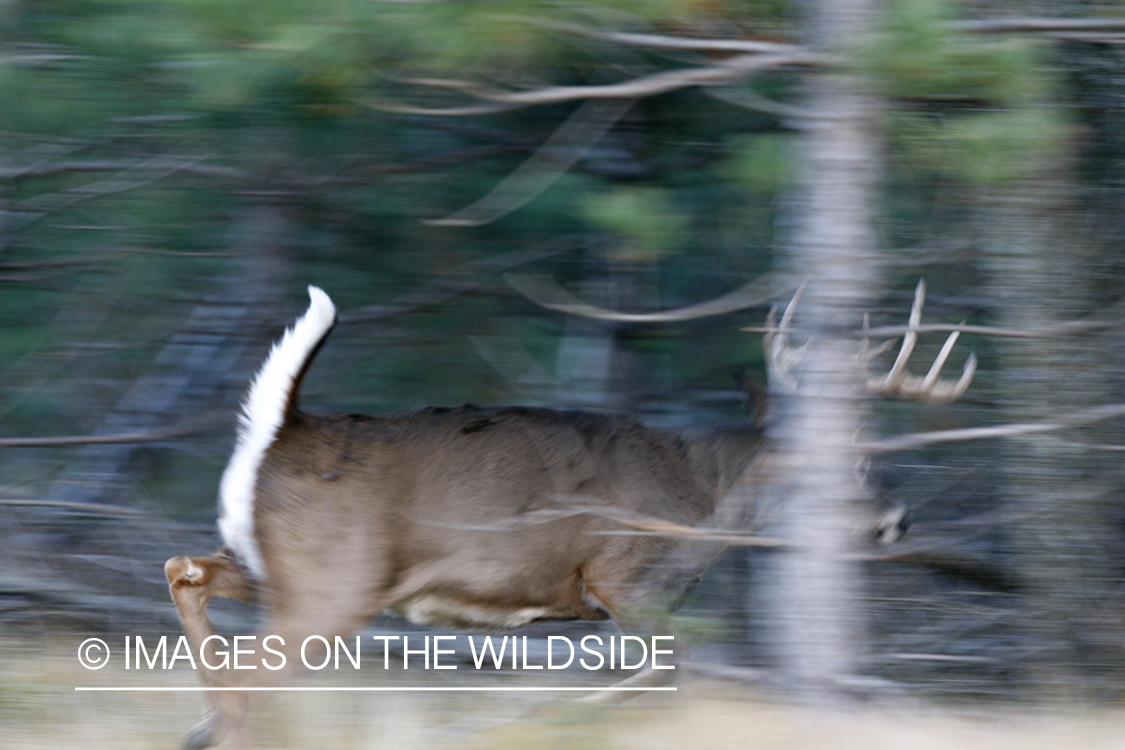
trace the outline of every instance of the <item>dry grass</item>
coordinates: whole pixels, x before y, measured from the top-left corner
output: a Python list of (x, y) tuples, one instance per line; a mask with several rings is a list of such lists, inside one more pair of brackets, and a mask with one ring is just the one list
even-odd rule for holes
[[(260, 748), (394, 748), (398, 750), (492, 749), (577, 750), (600, 748), (693, 748), (879, 750), (982, 749), (993, 750), (1119, 750), (1125, 746), (1125, 710), (1022, 712), (984, 706), (975, 712), (885, 708), (848, 712), (816, 711), (771, 703), (747, 689), (705, 680), (685, 686), (676, 694), (645, 695), (618, 707), (591, 706), (539, 693), (293, 693), (262, 696), (245, 734), (228, 746)], [(198, 693), (75, 693), (75, 685), (194, 685), (190, 670), (143, 672), (105, 669), (93, 673), (79, 667), (75, 655), (81, 636), (46, 639), (6, 639), (0, 646), (0, 747), (69, 750), (173, 748), (198, 717), (203, 700)], [(488, 679), (486, 675), (445, 674), (442, 684), (459, 678), (465, 684)]]

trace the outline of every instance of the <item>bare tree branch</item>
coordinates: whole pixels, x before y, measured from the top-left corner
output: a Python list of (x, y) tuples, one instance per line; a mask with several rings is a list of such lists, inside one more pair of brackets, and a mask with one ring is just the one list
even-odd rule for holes
[(619, 32), (607, 32), (577, 24), (550, 22), (542, 22), (535, 19), (527, 19), (537, 24), (548, 28), (590, 38), (614, 42), (622, 45), (660, 50), (770, 54), (804, 52), (808, 52), (808, 49), (796, 44), (751, 39), (682, 37), (641, 33)]
[(758, 94), (749, 88), (735, 88), (725, 85), (708, 85), (700, 88), (703, 92), (727, 104), (745, 109), (766, 113), (781, 118), (800, 120), (806, 120), (814, 117), (814, 113), (807, 109), (774, 101)]
[[(435, 108), (421, 107), (401, 103), (367, 99), (359, 103), (377, 111), (405, 115), (437, 116), (448, 117), (467, 117), (494, 114), (518, 109), (527, 105), (507, 103), (482, 103), (446, 108)], [(431, 81), (426, 83), (432, 84), (436, 82)]]
[(762, 276), (734, 291), (711, 300), (681, 308), (653, 313), (624, 313), (594, 306), (583, 302), (548, 277), (539, 275), (519, 275), (509, 274), (504, 277), (512, 287), (538, 305), (551, 310), (594, 319), (630, 323), (658, 323), (677, 322), (725, 314), (767, 303), (773, 296), (770, 276)]
[(1013, 17), (1008, 18), (952, 21), (947, 24), (947, 28), (954, 31), (982, 34), (1033, 34), (1059, 41), (1073, 41), (1103, 44), (1125, 44), (1125, 19), (1115, 18), (1062, 18), (1040, 17)]
[(940, 443), (1002, 438), (1059, 431), (1125, 416), (1125, 404), (1113, 404), (1074, 412), (1058, 417), (1054, 422), (1022, 423), (983, 427), (946, 430), (918, 433), (893, 438), (859, 443), (857, 447), (867, 453), (885, 453), (913, 449)]
[(158, 442), (199, 432), (209, 429), (214, 425), (197, 425), (170, 428), (112, 435), (86, 435), (28, 438), (0, 438), (0, 448), (33, 447), (59, 447), (94, 444), (120, 444)]
[(1099, 32), (1125, 31), (1125, 19), (1117, 18), (1061, 18), (1039, 17), (1013, 17), (1011, 18), (951, 21), (947, 23), (947, 28), (957, 31), (977, 33), (1012, 33)]
[(350, 310), (340, 314), (340, 321), (348, 323), (376, 320), (442, 302), (459, 294), (479, 290), (481, 283), (455, 280), (449, 277), (496, 273), (521, 265), (545, 259), (580, 246), (582, 236), (570, 233), (531, 246), (468, 262), (450, 271), (448, 275), (443, 277), (432, 276), (415, 288), (397, 297), (389, 304), (367, 306)]
[(517, 92), (506, 91), (466, 81), (439, 79), (415, 79), (410, 82), (420, 85), (453, 89), (472, 96), (493, 106), (474, 105), (451, 108), (427, 108), (395, 103), (369, 103), (373, 108), (405, 114), (460, 116), (494, 112), (496, 104), (508, 108), (590, 99), (632, 99), (648, 97), (694, 86), (708, 85), (738, 80), (754, 73), (788, 67), (822, 67), (839, 62), (831, 56), (811, 52), (798, 48), (799, 51), (774, 54), (741, 54), (713, 65), (660, 72), (612, 84), (583, 86), (556, 86)]
[[(408, 114), (446, 116), (469, 116), (495, 113), (518, 107), (597, 98), (642, 98), (693, 86), (704, 86), (732, 82), (755, 72), (786, 67), (828, 67), (839, 64), (839, 59), (795, 44), (743, 39), (695, 38), (621, 32), (604, 32), (579, 25), (551, 24), (551, 28), (630, 46), (664, 50), (737, 53), (730, 58), (712, 65), (656, 73), (613, 84), (585, 86), (557, 86), (518, 92), (507, 91), (467, 81), (440, 79), (413, 79), (406, 82), (424, 86), (455, 90), (478, 99), (477, 103), (458, 107), (430, 108), (392, 102), (368, 102), (367, 106), (380, 110)], [(1036, 33), (1062, 35), (1125, 32), (1125, 19), (1104, 19), (1011, 18), (1007, 19), (952, 21), (946, 25), (950, 30), (974, 33)], [(806, 117), (808, 113), (752, 96), (735, 99), (732, 103), (789, 117)]]
[(13, 507), (38, 507), (53, 508), (76, 511), (91, 514), (110, 516), (141, 516), (145, 514), (140, 510), (123, 506), (76, 502), (42, 500), (36, 499), (0, 499), (0, 506)]
[(13, 229), (22, 229), (55, 212), (87, 200), (128, 191), (152, 184), (193, 165), (204, 157), (187, 158), (168, 155), (158, 155), (134, 164), (116, 175), (94, 183), (71, 188), (55, 193), (37, 196), (12, 206), (8, 211), (25, 215), (24, 221)]
[(470, 205), (444, 218), (424, 222), (435, 226), (477, 226), (492, 222), (527, 204), (553, 184), (572, 166), (589, 153), (593, 147), (633, 105), (634, 100), (628, 99), (611, 100), (590, 100), (581, 104), (534, 154), (503, 180), (489, 193)]
[[(600, 504), (597, 498), (585, 498), (575, 495), (561, 495), (556, 498), (564, 503), (565, 507), (536, 509), (501, 519), (491, 521), (485, 525), (472, 525), (425, 522), (430, 526), (460, 530), (485, 531), (505, 531), (531, 528), (573, 517), (591, 515), (617, 523), (628, 530), (602, 530), (589, 532), (594, 535), (627, 535), (681, 538), (699, 542), (738, 546), (778, 549), (792, 545), (779, 538), (759, 535), (747, 530), (692, 526), (641, 513), (624, 510)], [(584, 500), (589, 501), (584, 504), (575, 504)]]
[(1028, 330), (966, 324), (925, 324), (912, 329), (906, 326), (885, 326), (868, 329), (867, 334), (873, 336), (901, 336), (911, 329), (918, 333), (953, 332), (977, 334), (1013, 338), (1046, 338), (1064, 336), (1115, 327), (1120, 324), (1107, 321), (1074, 321)]
[[(653, 34), (602, 31), (576, 24), (552, 23), (540, 23), (546, 27), (590, 38), (614, 42), (627, 46), (673, 51), (727, 52), (738, 53), (775, 53), (807, 51), (798, 44), (751, 39), (677, 37)], [(1042, 17), (1012, 17), (1006, 18), (950, 21), (945, 26), (950, 30), (973, 33), (1029, 33), (1054, 34), (1125, 32), (1125, 18), (1064, 18)]]
[(99, 257), (68, 260), (49, 260), (9, 263), (0, 263), (0, 271), (5, 272), (19, 272), (23, 271), (56, 268), (61, 268), (77, 266), (87, 266), (97, 264), (103, 257)]
[[(137, 161), (120, 159), (100, 161), (62, 161), (31, 166), (0, 169), (0, 180), (13, 182), (22, 180), (55, 176), (62, 174), (114, 171), (126, 171), (137, 167)], [(183, 172), (200, 176), (239, 179), (246, 179), (250, 176), (247, 172), (235, 168), (196, 163), (204, 157), (184, 157), (186, 162), (175, 171)]]

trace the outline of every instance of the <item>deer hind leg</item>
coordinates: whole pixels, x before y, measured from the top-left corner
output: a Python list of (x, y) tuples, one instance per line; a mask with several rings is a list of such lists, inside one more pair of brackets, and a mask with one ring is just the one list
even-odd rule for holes
[[(209, 686), (231, 688), (262, 686), (275, 683), (301, 662), (303, 645), (307, 636), (321, 636), (331, 644), (335, 636), (347, 636), (361, 627), (384, 607), (380, 596), (356, 596), (353, 585), (332, 566), (290, 567), (280, 565), (271, 571), (270, 584), (261, 594), (269, 610), (253, 642), (253, 653), (221, 670), (203, 669), (204, 681)], [(255, 586), (229, 556), (220, 553), (206, 558), (173, 557), (165, 567), (174, 599), (186, 632), (197, 650), (213, 631), (206, 609), (207, 601), (214, 596), (254, 600)], [(184, 750), (198, 750), (218, 744), (243, 724), (249, 711), (249, 694), (236, 689), (208, 692), (208, 709), (202, 721), (188, 733), (183, 744)], [(206, 658), (211, 665), (223, 662), (215, 653), (211, 640)], [(308, 657), (310, 663), (318, 663), (320, 657), (312, 647)]]
[[(170, 591), (184, 630), (197, 654), (211, 664), (218, 664), (215, 639), (208, 641), (214, 630), (206, 609), (209, 599), (216, 597), (253, 601), (255, 597), (255, 586), (229, 554), (221, 550), (208, 557), (177, 556), (169, 559), (164, 567)], [(187, 750), (198, 750), (218, 743), (233, 729), (240, 725), (247, 711), (246, 695), (223, 692), (208, 692), (207, 697), (208, 707), (201, 722), (184, 738), (183, 746)], [(221, 686), (223, 671), (204, 668), (201, 672), (204, 684), (211, 687)]]
[[(207, 610), (209, 600), (216, 597), (248, 601), (255, 601), (255, 586), (235, 560), (224, 550), (220, 550), (210, 556), (204, 557), (175, 556), (166, 562), (164, 568), (170, 591), (184, 630), (198, 654), (214, 631)], [(213, 671), (204, 669), (203, 673), (205, 682), (212, 685)], [(215, 645), (213, 641), (206, 644), (208, 651), (214, 651)]]

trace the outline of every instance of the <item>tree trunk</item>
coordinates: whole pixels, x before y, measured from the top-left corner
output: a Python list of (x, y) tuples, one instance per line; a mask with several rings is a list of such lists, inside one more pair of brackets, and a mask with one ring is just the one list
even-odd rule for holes
[[(1125, 682), (1125, 602), (1120, 591), (1120, 504), (1110, 480), (1121, 455), (1091, 447), (1116, 442), (1111, 424), (1077, 430), (1011, 439), (1004, 444), (1002, 468), (1005, 498), (1015, 520), (1009, 534), (1014, 551), (1013, 562), (1022, 597), (1017, 615), (1025, 632), (1028, 675), (1037, 698), (1053, 701), (1103, 699), (1118, 695)], [(1002, 326), (1033, 330), (1084, 317), (1098, 308), (1098, 262), (1076, 200), (1072, 159), (1059, 156), (1058, 163), (1018, 185), (992, 191), (979, 205), (992, 293)], [(1102, 332), (1061, 337), (1005, 340), (1002, 344), (997, 399), (1008, 422), (1050, 421), (1060, 414), (1112, 401), (1111, 386), (1118, 376), (1113, 356), (1106, 356)]]
[[(793, 275), (807, 284), (795, 321), (795, 331), (810, 344), (796, 371), (797, 393), (781, 398), (782, 420), (776, 436), (784, 461), (784, 502), (778, 532), (793, 543), (792, 549), (778, 555), (771, 583), (776, 645), (785, 681), (804, 699), (823, 701), (841, 697), (858, 669), (864, 638), (859, 567), (852, 555), (855, 507), (865, 492), (855, 471), (860, 458), (853, 441), (864, 420), (864, 399), (857, 366), (857, 333), (878, 285), (879, 269), (872, 228), (872, 192), (880, 161), (874, 122), (876, 103), (853, 72), (842, 69), (809, 79), (806, 104), (814, 116), (806, 123), (803, 203), (798, 206), (800, 230), (790, 254)], [(872, 22), (873, 3), (868, 0), (822, 0), (814, 5), (812, 36), (821, 49), (839, 53), (856, 44)]]

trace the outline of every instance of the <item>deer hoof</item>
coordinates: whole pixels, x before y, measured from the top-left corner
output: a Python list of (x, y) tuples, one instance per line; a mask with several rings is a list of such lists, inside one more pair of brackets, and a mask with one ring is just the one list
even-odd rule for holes
[(211, 717), (205, 717), (202, 721), (190, 730), (184, 737), (181, 743), (181, 750), (203, 750), (218, 744), (221, 738), (215, 738), (215, 723)]

